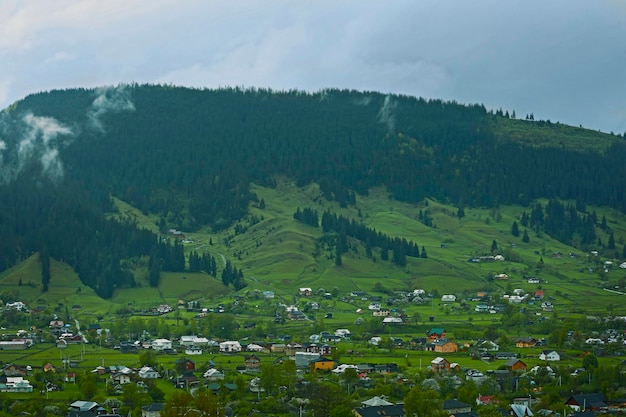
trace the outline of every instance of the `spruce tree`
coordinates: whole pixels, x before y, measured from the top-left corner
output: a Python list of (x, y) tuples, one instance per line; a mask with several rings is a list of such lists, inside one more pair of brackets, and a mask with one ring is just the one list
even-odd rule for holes
[(47, 292), (49, 288), (50, 278), (50, 257), (48, 249), (46, 245), (44, 245), (40, 253), (40, 259), (42, 271), (42, 292)]
[(517, 222), (515, 220), (512, 225), (512, 227), (511, 232), (513, 236), (518, 237), (520, 233), (519, 231), (519, 227)]
[(529, 236), (526, 229), (525, 228), (522, 240), (524, 243), (528, 243), (529, 241)]

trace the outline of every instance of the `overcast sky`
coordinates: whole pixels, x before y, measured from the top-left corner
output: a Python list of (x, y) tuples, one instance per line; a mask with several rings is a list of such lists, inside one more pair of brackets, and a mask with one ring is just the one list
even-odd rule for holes
[(329, 87), (376, 91), (485, 104), (488, 108), (514, 110), (519, 118), (531, 112), (538, 118), (619, 133), (626, 132), (626, 0), (527, 0), (523, 1), (369, 0), (239, 0), (0, 0), (0, 109), (34, 92), (60, 88), (105, 86), (132, 82), (167, 83), (195, 87), (250, 86), (313, 91)]

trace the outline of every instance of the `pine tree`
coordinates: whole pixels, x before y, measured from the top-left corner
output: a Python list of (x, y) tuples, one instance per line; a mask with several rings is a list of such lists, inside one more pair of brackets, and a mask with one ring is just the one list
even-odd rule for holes
[(522, 240), (524, 243), (528, 243), (529, 241), (529, 236), (527, 231), (525, 228)]
[(464, 217), (465, 217), (464, 207), (459, 207), (457, 213), (457, 217), (460, 219)]
[(496, 240), (494, 239), (492, 242), (491, 247), (491, 251), (492, 253), (497, 251), (498, 249), (498, 245)]
[(427, 254), (426, 250), (424, 246), (422, 246), (422, 248), (421, 252), (420, 257), (425, 259), (426, 257), (427, 259)]
[(339, 246), (339, 245), (336, 246), (335, 257), (335, 265), (337, 266), (341, 266), (342, 264), (342, 259), (341, 252)]
[(48, 249), (46, 245), (44, 245), (40, 253), (40, 259), (42, 271), (42, 292), (47, 292), (49, 288), (50, 278), (50, 255)]
[(612, 231), (611, 233), (608, 240), (607, 247), (609, 249), (615, 249), (615, 244), (614, 235)]
[(513, 236), (518, 237), (520, 233), (518, 224), (515, 220), (512, 225), (512, 229), (511, 232)]

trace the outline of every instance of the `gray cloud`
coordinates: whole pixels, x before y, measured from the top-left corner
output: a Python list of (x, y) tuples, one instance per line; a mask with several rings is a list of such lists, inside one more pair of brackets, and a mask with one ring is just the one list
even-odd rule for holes
[(33, 92), (55, 88), (90, 87), (136, 82), (160, 82), (199, 87), (250, 86), (317, 91), (324, 88), (345, 88), (438, 98), (513, 110), (519, 115), (532, 112), (538, 117), (607, 131), (626, 132), (626, 85), (623, 81), (626, 64), (626, 4), (618, 0), (566, 0), (514, 2), (487, 0), (456, 2), (445, 0), (401, 0), (390, 2), (363, 0), (301, 2), (296, 4), (283, 0), (247, 0), (227, 2), (137, 0), (132, 7), (120, 0), (101, 2), (63, 0), (52, 4), (43, 0), (34, 0), (23, 7), (16, 3), (0, 20), (0, 58), (4, 64), (0, 80), (0, 107)]

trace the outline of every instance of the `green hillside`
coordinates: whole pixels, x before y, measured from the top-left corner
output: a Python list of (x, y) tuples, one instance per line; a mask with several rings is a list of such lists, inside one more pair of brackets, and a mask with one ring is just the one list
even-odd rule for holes
[[(518, 220), (524, 208), (517, 206), (502, 206), (497, 209), (465, 209), (465, 217), (458, 219), (455, 207), (428, 200), (416, 205), (394, 201), (383, 189), (372, 190), (367, 196), (360, 196), (354, 206), (341, 209), (340, 204), (324, 201), (316, 184), (301, 188), (283, 178), (272, 188), (253, 185), (253, 190), (265, 203), (265, 208), (251, 207), (250, 214), (258, 219), (253, 224), (244, 220), (218, 233), (205, 230), (186, 234), (185, 253), (207, 251), (221, 260), (228, 258), (245, 273), (247, 287), (239, 292), (244, 294), (254, 289), (272, 291), (284, 300), (290, 301), (300, 287), (323, 288), (327, 291), (336, 288), (342, 293), (358, 290), (370, 292), (378, 285), (390, 291), (411, 291), (418, 287), (437, 294), (453, 294), (468, 299), (482, 291), (501, 295), (519, 287), (528, 292), (541, 288), (562, 314), (582, 312), (604, 314), (610, 305), (614, 314), (626, 314), (626, 305), (623, 301), (626, 272), (618, 267), (622, 260), (600, 253), (597, 257), (561, 243), (544, 234), (530, 233), (530, 241), (526, 243), (511, 234), (511, 223)], [(65, 264), (54, 261), (49, 292), (41, 294), (41, 267), (36, 255), (0, 274), (0, 287), (5, 291), (12, 291), (29, 304), (80, 304), (84, 314), (97, 316), (130, 305), (134, 310), (148, 309), (163, 303), (175, 304), (179, 300), (216, 304), (233, 292), (218, 279), (203, 273), (164, 273), (158, 288), (150, 288), (147, 281), (147, 260), (139, 260), (132, 265), (137, 286), (116, 291), (110, 301), (102, 300), (80, 282), (75, 273)], [(352, 238), (341, 266), (335, 266), (333, 249), (323, 245), (323, 230), (297, 222), (292, 216), (298, 207), (311, 207), (320, 212), (328, 209), (359, 221), (380, 232), (412, 240), (427, 251), (427, 259), (407, 257), (407, 266), (401, 267), (380, 259), (380, 254), (376, 249), (372, 260), (366, 257), (364, 244)], [(618, 211), (597, 208), (598, 214), (606, 217), (618, 243), (626, 240), (626, 216)], [(494, 239), (505, 261), (489, 263), (472, 263), (467, 260), (490, 253)], [(145, 227), (156, 221), (118, 200), (117, 205)], [(433, 226), (428, 227), (418, 220), (418, 211), (427, 209), (431, 214)], [(527, 284), (526, 276), (537, 276), (543, 281), (539, 286)], [(493, 275), (504, 273), (510, 277), (507, 281), (494, 280)], [(615, 264), (606, 273), (601, 266), (608, 259)], [(235, 228), (242, 226), (246, 231), (236, 235)], [(619, 285), (619, 292), (605, 291)]]

